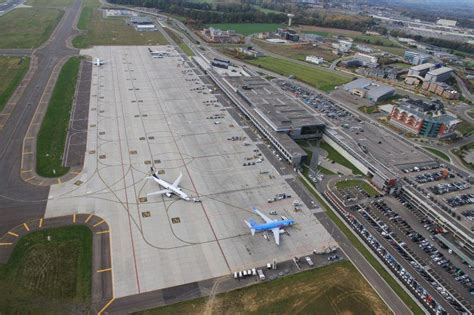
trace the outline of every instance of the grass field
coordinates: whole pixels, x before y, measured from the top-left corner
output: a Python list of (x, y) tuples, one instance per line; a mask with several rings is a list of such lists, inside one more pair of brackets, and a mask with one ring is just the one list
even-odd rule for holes
[(187, 44), (182, 40), (180, 36), (173, 31), (167, 28), (164, 28), (164, 29), (167, 33), (173, 40), (181, 49), (186, 55), (190, 56), (194, 56), (194, 54), (193, 52)]
[(268, 32), (275, 31), (283, 25), (275, 23), (220, 23), (218, 24), (209, 24), (208, 26), (219, 29), (224, 30), (234, 30), (238, 33), (246, 36), (252, 34), (262, 32)]
[(449, 162), (450, 160), (449, 156), (442, 152), (436, 149), (429, 147), (422, 147), (426, 150), (437, 156), (442, 159)]
[(305, 185), (315, 198), (319, 201), (320, 205), (324, 208), (327, 215), (338, 227), (342, 231), (352, 244), (363, 256), (392, 289), (410, 309), (415, 315), (421, 315), (426, 314), (418, 305), (386, 270), (374, 256), (359, 240), (354, 234), (351, 229), (347, 227), (344, 223), (328, 205), (314, 190), (313, 186), (306, 181), (300, 178), (301, 182)]
[[(258, 284), (245, 288), (217, 295), (213, 301), (210, 313), (215, 314), (326, 314), (390, 314), (389, 309), (350, 262), (344, 261), (338, 263), (289, 276), (272, 281)], [(157, 315), (164, 314), (205, 314), (208, 298), (201, 298), (135, 314)]]
[(0, 111), (2, 111), (4, 107), (19, 84), (28, 70), (30, 58), (10, 57), (0, 57)]
[(314, 33), (318, 35), (326, 37), (333, 36), (342, 36), (353, 37), (357, 36), (362, 35), (362, 33), (357, 31), (348, 30), (333, 28), (322, 27), (316, 26), (303, 25), (296, 28), (302, 32), (310, 33)]
[(350, 169), (351, 169), (353, 174), (363, 175), (363, 173), (348, 160), (344, 157), (332, 147), (328, 144), (325, 142), (320, 142), (320, 147), (325, 150), (328, 154), (327, 158), (330, 160), (342, 165)]
[(37, 138), (36, 167), (36, 171), (40, 176), (49, 177), (58, 177), (67, 173), (70, 168), (62, 166), (63, 160), (63, 154), (65, 146), (67, 131), (70, 119), (70, 115), (80, 63), (80, 60), (76, 57), (71, 57), (64, 65), (60, 73), (52, 94), (45, 117), (44, 118)]
[(455, 149), (452, 150), (452, 152), (460, 158), (464, 166), (473, 171), (474, 171), (474, 164), (467, 161), (466, 161), (465, 157), (469, 152), (474, 150), (474, 142), (471, 142), (471, 143), (464, 145), (459, 148)]
[(272, 44), (262, 40), (253, 39), (253, 42), (263, 49), (272, 53), (284, 56), (290, 58), (298, 60), (305, 61), (305, 57), (309, 55), (315, 55), (324, 58), (324, 61), (331, 62), (335, 60), (339, 57), (334, 55), (329, 44), (324, 44), (314, 47), (310, 44), (304, 45), (297, 44), (293, 45), (283, 44)]
[(167, 43), (163, 35), (159, 32), (138, 32), (132, 27), (126, 24), (126, 19), (122, 18), (103, 18), (102, 12), (98, 10), (99, 4), (96, 0), (86, 0), (83, 4), (83, 8), (78, 23), (78, 28), (82, 30), (86, 30), (86, 33), (78, 36), (73, 39), (73, 45), (77, 48), (85, 48), (94, 45), (161, 45)]
[(397, 47), (401, 47), (399, 44), (383, 36), (377, 35), (358, 35), (353, 38), (355, 42), (359, 42), (380, 46)]
[(339, 189), (343, 189), (350, 188), (358, 186), (364, 190), (370, 197), (373, 197), (379, 195), (379, 193), (376, 189), (366, 182), (361, 180), (343, 180), (336, 183), (336, 188)]
[(67, 227), (41, 230), (28, 234), (18, 241), (7, 264), (0, 265), (0, 314), (44, 314), (89, 313), (89, 309), (91, 290), (92, 234), (88, 227), (78, 225)]
[(291, 61), (273, 57), (267, 56), (255, 59), (246, 61), (256, 66), (261, 67), (270, 71), (278, 73), (281, 75), (288, 76), (292, 75), (297, 79), (324, 91), (329, 91), (333, 90), (335, 86), (345, 84), (351, 80), (351, 77), (330, 71), (320, 67), (299, 64)]
[(47, 40), (60, 20), (63, 14), (63, 11), (57, 9), (37, 8), (22, 8), (20, 9), (16, 9), (3, 16), (0, 17), (0, 28), (1, 32), (0, 41), (0, 49), (9, 48), (34, 48), (38, 47)]

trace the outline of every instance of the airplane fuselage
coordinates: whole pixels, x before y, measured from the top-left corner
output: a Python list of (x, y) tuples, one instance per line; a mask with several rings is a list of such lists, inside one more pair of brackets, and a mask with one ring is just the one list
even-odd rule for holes
[(293, 225), (294, 224), (293, 220), (280, 220), (282, 221), (277, 221), (261, 224), (257, 224), (253, 226), (256, 232), (260, 232), (274, 229), (275, 228), (281, 228)]
[[(172, 193), (185, 200), (190, 200), (189, 196), (180, 189), (182, 188), (176, 187), (175, 187), (162, 179), (155, 176), (152, 176), (154, 181), (156, 182), (162, 187), (168, 190)], [(166, 195), (171, 198), (171, 194), (167, 193)]]

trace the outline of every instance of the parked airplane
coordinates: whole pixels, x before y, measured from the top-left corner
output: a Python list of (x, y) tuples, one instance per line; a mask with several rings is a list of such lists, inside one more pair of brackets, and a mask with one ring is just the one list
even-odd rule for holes
[(195, 198), (192, 199), (185, 193), (179, 188), (179, 184), (182, 178), (182, 173), (180, 173), (180, 174), (176, 180), (171, 184), (160, 178), (152, 167), (151, 166), (151, 171), (152, 175), (151, 178), (162, 187), (165, 189), (159, 191), (147, 194), (147, 196), (156, 195), (160, 195), (164, 194), (168, 197), (175, 195), (184, 200), (188, 201), (193, 200), (191, 201), (199, 202), (199, 200)]
[(281, 220), (273, 220), (268, 217), (259, 210), (253, 207), (254, 212), (258, 214), (265, 222), (264, 224), (258, 224), (254, 219), (245, 220), (245, 222), (251, 231), (252, 235), (255, 235), (255, 232), (271, 231), (273, 232), (276, 244), (279, 245), (280, 239), (280, 234), (284, 232), (284, 230), (280, 228), (293, 225), (295, 223), (293, 219), (284, 218)]
[(105, 61), (100, 59), (101, 58), (96, 58), (96, 60), (95, 61), (91, 61), (92, 64), (93, 62), (93, 65), (99, 66), (99, 67), (104, 64), (105, 64)]
[(163, 58), (164, 56), (168, 56), (169, 54), (169, 52), (165, 51), (155, 51), (150, 48), (148, 48), (148, 50), (150, 54), (153, 58)]

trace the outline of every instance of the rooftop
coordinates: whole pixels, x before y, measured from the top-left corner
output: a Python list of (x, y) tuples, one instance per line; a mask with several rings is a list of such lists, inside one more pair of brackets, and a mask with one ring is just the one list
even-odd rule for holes
[(439, 68), (432, 70), (429, 71), (429, 74), (434, 75), (439, 75), (454, 71), (452, 70), (454, 69), (447, 67), (442, 67), (440, 68)]
[(420, 71), (428, 69), (430, 69), (430, 68), (435, 66), (434, 64), (430, 63), (426, 63), (418, 65), (417, 65), (410, 68), (410, 70), (416, 71)]

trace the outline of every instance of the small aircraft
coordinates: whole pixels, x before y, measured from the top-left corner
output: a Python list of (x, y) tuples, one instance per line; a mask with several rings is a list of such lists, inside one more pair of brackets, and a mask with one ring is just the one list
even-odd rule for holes
[(96, 58), (95, 61), (91, 61), (92, 64), (100, 67), (100, 66), (105, 64), (105, 60), (101, 60), (100, 58)]
[(257, 208), (253, 208), (253, 211), (261, 217), (264, 221), (266, 222), (262, 224), (258, 224), (254, 219), (245, 220), (245, 222), (251, 231), (252, 235), (255, 235), (255, 232), (262, 232), (271, 230), (273, 232), (276, 244), (279, 245), (280, 239), (280, 234), (285, 232), (280, 228), (293, 225), (296, 222), (292, 219), (284, 218), (281, 220), (272, 220), (259, 210)]
[(180, 174), (176, 180), (171, 184), (160, 178), (155, 171), (153, 167), (151, 167), (151, 170), (152, 176), (150, 176), (155, 182), (159, 184), (159, 186), (164, 188), (165, 189), (159, 191), (147, 194), (147, 196), (156, 195), (160, 195), (164, 194), (168, 197), (175, 195), (184, 200), (188, 201), (192, 200), (196, 202), (200, 201), (197, 199), (192, 199), (185, 193), (179, 188), (179, 184), (182, 178), (182, 173), (180, 173)]

